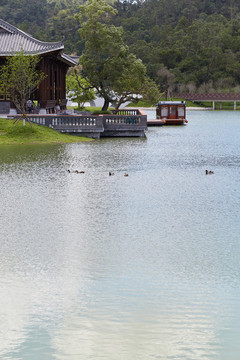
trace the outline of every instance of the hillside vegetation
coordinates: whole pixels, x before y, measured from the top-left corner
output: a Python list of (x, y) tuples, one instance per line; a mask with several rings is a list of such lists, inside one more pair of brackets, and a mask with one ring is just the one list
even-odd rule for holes
[[(180, 91), (240, 91), (240, 2), (236, 0), (137, 0), (121, 1), (109, 1), (119, 11), (114, 20), (114, 25), (122, 26), (124, 30), (124, 39), (129, 48), (137, 57), (142, 59), (147, 68), (148, 75), (160, 86), (161, 91), (168, 91), (172, 93)], [(80, 5), (85, 1), (75, 0), (2, 0), (0, 6), (1, 18), (17, 26), (23, 30), (30, 33), (35, 37), (47, 41), (54, 41), (61, 40), (64, 36), (65, 51), (70, 54), (76, 54), (80, 56), (84, 48), (84, 44), (79, 32), (80, 24), (74, 15), (78, 13)]]

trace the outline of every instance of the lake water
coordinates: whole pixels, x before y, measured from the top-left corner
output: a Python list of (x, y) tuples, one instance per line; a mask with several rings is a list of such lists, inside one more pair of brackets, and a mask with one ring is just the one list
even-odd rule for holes
[[(187, 111), (189, 125), (181, 127), (149, 128), (146, 139), (109, 139), (85, 143), (65, 145), (5, 146), (0, 149), (0, 360), (137, 360), (168, 359), (181, 360), (240, 360), (240, 154), (240, 112)], [(84, 174), (67, 173), (67, 169), (85, 170)], [(214, 170), (214, 175), (205, 175), (205, 169)], [(109, 176), (108, 171), (113, 171), (115, 175)]]

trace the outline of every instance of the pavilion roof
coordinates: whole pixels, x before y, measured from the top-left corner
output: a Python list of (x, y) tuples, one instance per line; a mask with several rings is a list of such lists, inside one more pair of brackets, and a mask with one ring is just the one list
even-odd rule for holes
[(55, 51), (60, 51), (60, 59), (65, 62), (69, 65), (77, 65), (77, 59), (68, 55), (63, 54), (64, 45), (62, 41), (56, 42), (45, 42), (38, 40), (34, 38), (30, 35), (1, 19), (0, 20), (0, 57), (4, 57), (11, 56), (18, 52), (22, 50), (29, 55), (33, 55), (37, 54), (39, 55), (49, 53)]

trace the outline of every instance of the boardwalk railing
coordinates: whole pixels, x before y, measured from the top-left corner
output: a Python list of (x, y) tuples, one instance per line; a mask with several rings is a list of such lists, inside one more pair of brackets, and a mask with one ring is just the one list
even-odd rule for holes
[(62, 133), (66, 133), (73, 134), (81, 136), (87, 136), (95, 138), (99, 138), (101, 133), (104, 131), (102, 119), (97, 116), (85, 116), (63, 115), (29, 115), (28, 117), (31, 122), (41, 125), (47, 126)]
[(118, 110), (115, 115), (103, 115), (103, 123), (104, 131), (102, 136), (144, 136), (144, 133), (147, 128), (147, 115), (140, 110), (136, 109), (129, 109), (131, 110), (125, 109), (127, 110)]
[(118, 136), (144, 136), (147, 129), (147, 116), (141, 110), (135, 109), (119, 110), (113, 115), (63, 115), (51, 114), (43, 115), (31, 114), (27, 115), (30, 121), (37, 124), (49, 127), (58, 131), (58, 132), (90, 137), (94, 138)]
[(240, 93), (182, 93), (175, 95), (178, 96), (180, 98), (182, 98), (187, 100), (204, 101), (240, 101)]
[(119, 115), (136, 115), (145, 114), (139, 109), (135, 109), (127, 108), (129, 109), (124, 109), (112, 110), (112, 113), (116, 115), (116, 114)]
[(207, 101), (212, 102), (212, 108), (215, 109), (215, 103), (218, 102), (220, 103), (220, 109), (222, 105), (222, 102), (233, 102), (234, 106), (234, 110), (236, 110), (237, 106), (237, 102), (239, 102), (240, 100), (240, 93), (179, 93), (181, 94), (177, 94), (173, 95), (175, 96), (182, 99), (193, 101), (198, 101), (202, 102)]

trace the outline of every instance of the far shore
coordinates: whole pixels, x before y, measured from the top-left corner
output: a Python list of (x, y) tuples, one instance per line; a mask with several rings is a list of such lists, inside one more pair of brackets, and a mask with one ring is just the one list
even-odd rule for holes
[[(207, 107), (186, 107), (186, 110), (212, 110), (212, 108), (211, 107), (205, 108)], [(131, 106), (132, 109), (150, 110), (156, 110), (156, 107), (137, 107)], [(0, 118), (8, 118), (8, 115), (6, 114), (0, 114)]]
[[(186, 110), (212, 110), (212, 108), (211, 107), (205, 108), (207, 107), (186, 107)], [(133, 109), (140, 109), (144, 111), (145, 110), (156, 110), (156, 107), (130, 107)], [(6, 114), (0, 114), (0, 119), (8, 118), (8, 115)]]
[[(200, 111), (205, 110), (212, 110), (212, 108), (208, 107), (210, 108), (202, 107), (186, 107), (187, 110), (202, 110)], [(156, 107), (136, 107), (136, 109), (147, 110), (156, 110)], [(133, 108), (135, 107), (130, 107)]]

